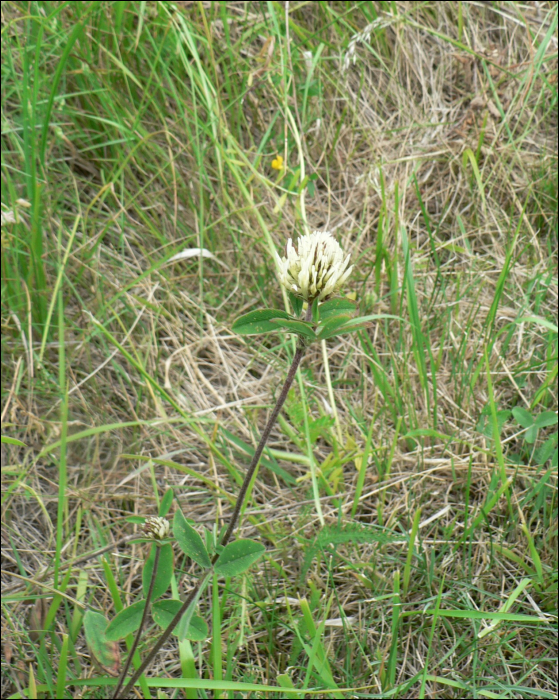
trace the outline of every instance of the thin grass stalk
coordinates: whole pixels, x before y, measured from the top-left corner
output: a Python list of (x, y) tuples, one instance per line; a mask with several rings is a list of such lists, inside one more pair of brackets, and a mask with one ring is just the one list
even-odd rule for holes
[(329, 365), (329, 361), (327, 349), (326, 341), (322, 339), (321, 344), (326, 382), (329, 400), (335, 422), (336, 434), (341, 448), (343, 444), (343, 439), (340, 422), (334, 395), (333, 390)]

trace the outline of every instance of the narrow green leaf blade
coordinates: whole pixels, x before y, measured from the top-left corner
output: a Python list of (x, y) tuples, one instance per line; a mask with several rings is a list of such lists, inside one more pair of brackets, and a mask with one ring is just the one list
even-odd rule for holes
[(13, 445), (25, 447), (27, 445), (21, 441), (17, 439), (8, 436), (2, 435), (1, 438), (1, 443), (6, 444), (11, 444)]
[(328, 337), (329, 335), (353, 318), (348, 314), (343, 314), (329, 317), (326, 321), (322, 323), (317, 332), (318, 338)]
[(288, 294), (291, 304), (294, 313), (296, 317), (300, 316), (303, 307), (303, 303), (304, 303), (302, 298), (295, 295), (289, 290)]
[(319, 302), (317, 297), (313, 302), (311, 311), (312, 313), (312, 318), (315, 323), (319, 323)]
[(108, 641), (116, 641), (125, 637), (139, 628), (146, 601), (141, 600), (125, 608), (120, 612), (116, 616), (109, 624), (106, 629), (105, 634)]
[(221, 576), (232, 576), (241, 574), (245, 571), (256, 561), (261, 557), (266, 548), (261, 544), (252, 540), (238, 540), (227, 545), (217, 561), (215, 565), (215, 572)]
[(165, 517), (168, 513), (172, 504), (174, 493), (173, 489), (169, 488), (164, 495), (161, 501), (159, 511), (159, 517)]
[(546, 319), (540, 317), (534, 316), (530, 316), (528, 317), (524, 317), (517, 319), (513, 322), (518, 324), (526, 322), (530, 322), (538, 324), (550, 330), (554, 333), (558, 333), (559, 331), (558, 326)]
[(325, 339), (346, 333), (353, 332), (365, 328), (371, 321), (389, 318), (391, 319), (402, 320), (401, 317), (388, 314), (375, 314), (354, 318), (352, 319), (339, 328), (328, 333), (321, 333), (320, 338)]
[[(152, 594), (152, 600), (159, 598), (167, 591), (173, 574), (173, 551), (171, 543), (168, 543), (160, 546), (160, 553), (159, 560), (154, 587)], [(145, 563), (142, 574), (143, 594), (147, 597), (153, 569), (156, 549), (159, 545), (152, 543), (151, 551)]]
[(535, 450), (534, 458), (535, 458), (537, 464), (544, 464), (551, 456), (555, 450), (558, 439), (557, 431), (548, 438), (539, 448)]
[(356, 317), (350, 320), (346, 325), (349, 326), (355, 326), (371, 322), (376, 320), (385, 319), (391, 319), (402, 320), (401, 317), (389, 314), (373, 314), (364, 316)]
[(201, 566), (208, 569), (211, 565), (210, 559), (201, 537), (187, 522), (179, 508), (175, 514), (173, 524), (173, 532), (182, 551), (194, 561)]
[(289, 319), (293, 318), (286, 311), (271, 309), (263, 309), (254, 311), (242, 316), (235, 320), (232, 326), (232, 330), (237, 333), (246, 335), (264, 333), (277, 331), (277, 327), (269, 322), (271, 318), (277, 318)]

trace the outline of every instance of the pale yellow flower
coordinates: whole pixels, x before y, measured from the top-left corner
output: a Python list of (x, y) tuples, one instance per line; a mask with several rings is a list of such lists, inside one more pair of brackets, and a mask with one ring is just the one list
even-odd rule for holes
[(146, 536), (158, 540), (164, 539), (169, 535), (170, 527), (169, 521), (165, 518), (153, 516), (146, 518), (143, 529)]
[(311, 303), (317, 298), (322, 302), (337, 292), (352, 271), (353, 266), (348, 266), (350, 259), (349, 253), (345, 258), (342, 249), (339, 244), (329, 232), (314, 231), (314, 233), (303, 235), (296, 242), (296, 248), (293, 244), (292, 239), (288, 240), (285, 257), (281, 258), (276, 253), (280, 272), (279, 277), (281, 284), (297, 296)]

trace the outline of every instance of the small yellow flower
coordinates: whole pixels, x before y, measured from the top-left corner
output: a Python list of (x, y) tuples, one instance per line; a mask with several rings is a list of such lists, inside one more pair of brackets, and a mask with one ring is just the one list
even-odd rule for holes
[(281, 155), (277, 155), (277, 157), (273, 160), (271, 165), (273, 169), (280, 171), (283, 169), (283, 158)]

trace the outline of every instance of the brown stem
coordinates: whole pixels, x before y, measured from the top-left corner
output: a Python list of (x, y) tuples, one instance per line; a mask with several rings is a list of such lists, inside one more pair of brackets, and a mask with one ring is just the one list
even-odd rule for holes
[[(247, 491), (272, 428), (285, 401), (306, 348), (305, 343), (299, 340), (293, 360), (288, 372), (286, 380), (276, 404), (269, 418), (247, 471), (240, 490), (229, 526), (220, 543), (225, 547), (234, 532)], [(140, 676), (151, 663), (195, 598), (201, 586), (210, 573), (206, 571), (198, 580), (181, 607), (153, 647), (146, 658), (135, 672), (123, 691), (122, 698), (127, 698), (134, 685)], [(304, 319), (308, 322), (312, 317), (312, 306), (310, 302)], [(212, 560), (212, 566), (216, 562), (219, 555), (215, 554)]]
[(129, 653), (127, 660), (119, 678), (116, 688), (113, 695), (113, 700), (116, 700), (120, 691), (136, 650), (138, 646), (141, 635), (147, 616), (151, 598), (153, 593), (160, 555), (160, 547), (157, 543), (154, 559), (152, 574), (141, 621), (135, 638)]
[[(223, 547), (227, 544), (233, 533), (249, 486), (272, 428), (287, 397), (288, 392), (295, 377), (296, 372), (304, 353), (305, 349), (301, 344), (299, 344), (280, 395), (265, 428), (247, 471), (237, 499), (235, 509), (231, 518), (229, 526), (221, 541)], [(215, 555), (213, 564), (219, 555)]]

